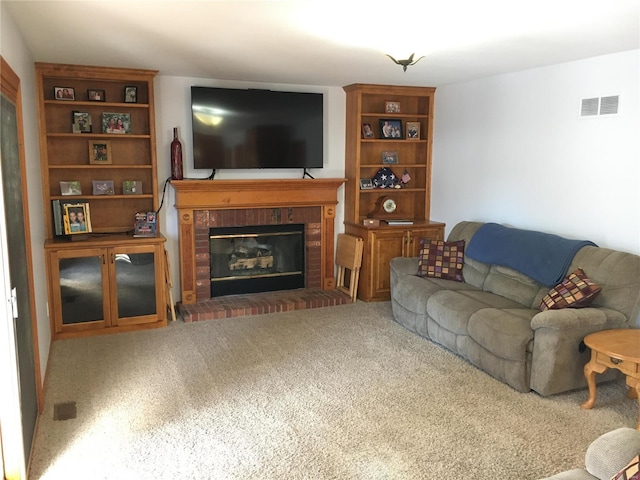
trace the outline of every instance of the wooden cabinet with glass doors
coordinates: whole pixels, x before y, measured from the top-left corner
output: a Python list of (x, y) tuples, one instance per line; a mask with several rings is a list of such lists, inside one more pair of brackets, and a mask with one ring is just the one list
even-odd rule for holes
[[(46, 241), (45, 250), (49, 287), (49, 310), (54, 338), (152, 328), (166, 325), (164, 266), (164, 238), (159, 234), (146, 238), (133, 237), (136, 213), (156, 212), (159, 206), (155, 143), (154, 79), (157, 72), (152, 70), (41, 63), (36, 63), (41, 164)], [(81, 210), (90, 216), (80, 233), (65, 230), (64, 210), (58, 203), (82, 205)], [(109, 119), (121, 124), (121, 128), (110, 127)], [(136, 283), (128, 282), (137, 277)]]

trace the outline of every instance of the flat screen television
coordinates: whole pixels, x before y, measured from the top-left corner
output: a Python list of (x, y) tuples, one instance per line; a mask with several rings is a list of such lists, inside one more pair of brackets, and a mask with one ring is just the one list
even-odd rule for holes
[(192, 86), (191, 91), (193, 145), (193, 165), (195, 169), (224, 169), (323, 168), (323, 93), (305, 93), (252, 89), (235, 89)]

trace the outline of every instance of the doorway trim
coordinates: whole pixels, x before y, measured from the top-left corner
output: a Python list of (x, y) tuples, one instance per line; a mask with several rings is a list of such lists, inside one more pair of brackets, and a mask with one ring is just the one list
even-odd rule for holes
[[(2, 457), (1, 465), (8, 480), (25, 479), (28, 466), (24, 461), (21, 405), (20, 401), (17, 356), (15, 344), (15, 331), (11, 303), (11, 285), (8, 259), (10, 254), (6, 234), (4, 227), (0, 237), (0, 264), (3, 271), (0, 281), (0, 295), (3, 305), (0, 309), (0, 353), (0, 378), (3, 384), (8, 385), (9, 391), (5, 401), (0, 401), (0, 445)], [(38, 414), (42, 413), (44, 405), (38, 338), (35, 293), (33, 278), (33, 262), (28, 202), (23, 126), (22, 105), (20, 79), (1, 55), (0, 58), (0, 91), (15, 104), (22, 189), (23, 219), (25, 232), (26, 266), (28, 273), (28, 293), (31, 310), (31, 324)], [(5, 212), (3, 189), (0, 180), (0, 211)]]

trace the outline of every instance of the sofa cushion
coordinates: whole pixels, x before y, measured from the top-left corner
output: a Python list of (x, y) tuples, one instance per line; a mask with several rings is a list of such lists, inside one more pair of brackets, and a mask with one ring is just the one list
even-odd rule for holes
[(609, 479), (617, 474), (640, 450), (640, 437), (637, 430), (629, 427), (624, 427), (606, 433), (600, 436), (589, 445), (585, 457), (585, 467), (588, 472), (598, 478), (603, 479)]
[(431, 319), (447, 330), (459, 334), (468, 335), (468, 323), (470, 316), (479, 310), (487, 308), (517, 308), (518, 304), (507, 299), (490, 293), (475, 289), (471, 290), (464, 290), (443, 290), (433, 294), (427, 302), (427, 313)]
[(525, 275), (511, 268), (497, 265), (492, 265), (485, 281), (483, 288), (485, 290), (510, 299), (515, 301), (527, 308), (537, 307), (539, 303), (534, 303), (534, 299), (539, 298), (539, 293), (543, 294), (548, 292), (548, 287), (544, 287)]
[(531, 318), (539, 312), (533, 309), (503, 309), (487, 308), (475, 312), (469, 320), (468, 329), (470, 337), (488, 351), (501, 358), (521, 362), (526, 362), (527, 352), (531, 352), (534, 333), (530, 326)]
[(588, 278), (582, 269), (578, 269), (565, 278), (564, 281), (552, 288), (547, 295), (544, 296), (540, 304), (540, 310), (585, 307), (589, 305), (601, 291), (601, 287)]
[(462, 272), (463, 268), (465, 241), (447, 242), (439, 240), (430, 240), (420, 239), (421, 249), (419, 255), (418, 275), (435, 278), (440, 278), (462, 282), (463, 278)]
[(615, 476), (610, 479), (612, 480), (640, 480), (640, 455), (636, 455), (620, 472), (618, 472)]

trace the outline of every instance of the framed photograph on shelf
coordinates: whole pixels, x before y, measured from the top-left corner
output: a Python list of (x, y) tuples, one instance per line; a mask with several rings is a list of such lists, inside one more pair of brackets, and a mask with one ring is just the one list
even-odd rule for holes
[(362, 126), (362, 137), (365, 138), (371, 138), (371, 139), (375, 138), (375, 136), (374, 132), (370, 123), (363, 123)]
[(54, 86), (54, 98), (57, 100), (75, 100), (75, 93), (74, 88), (70, 87), (60, 87)]
[(87, 97), (89, 101), (105, 102), (106, 101), (106, 97), (105, 90), (101, 89), (87, 89)]
[(63, 219), (64, 233), (68, 235), (88, 233), (92, 232), (90, 218), (89, 207), (89, 203), (78, 203), (76, 204), (64, 204), (64, 210)]
[(72, 133), (92, 133), (92, 120), (91, 116), (88, 112), (84, 112), (74, 111), (72, 114)]
[(385, 151), (383, 152), (382, 153), (382, 163), (385, 164), (398, 164), (398, 152), (394, 151)]
[(100, 164), (112, 164), (111, 147), (110, 141), (100, 140), (90, 140), (88, 146), (89, 144), (89, 163), (97, 165)]
[(124, 89), (124, 102), (127, 103), (137, 103), (137, 87), (135, 86), (125, 86)]
[(132, 180), (124, 180), (123, 183), (123, 195), (139, 195), (143, 193), (142, 186), (142, 181)]
[(380, 126), (381, 138), (388, 139), (403, 139), (402, 121), (394, 119), (380, 119), (379, 122)]
[(419, 140), (420, 138), (420, 122), (406, 122), (406, 138), (408, 139), (415, 140)]
[(80, 195), (82, 194), (81, 189), (81, 185), (79, 181), (60, 181), (60, 185), (61, 195), (65, 196)]
[(372, 179), (360, 179), (360, 189), (366, 190), (375, 188), (374, 187), (372, 181)]
[(400, 102), (394, 101), (386, 101), (385, 104), (385, 113), (401, 113), (401, 111)]
[(131, 123), (130, 114), (124, 113), (102, 113), (102, 133), (115, 134), (131, 134)]
[(114, 180), (92, 180), (93, 191), (93, 195), (115, 195), (114, 184)]

